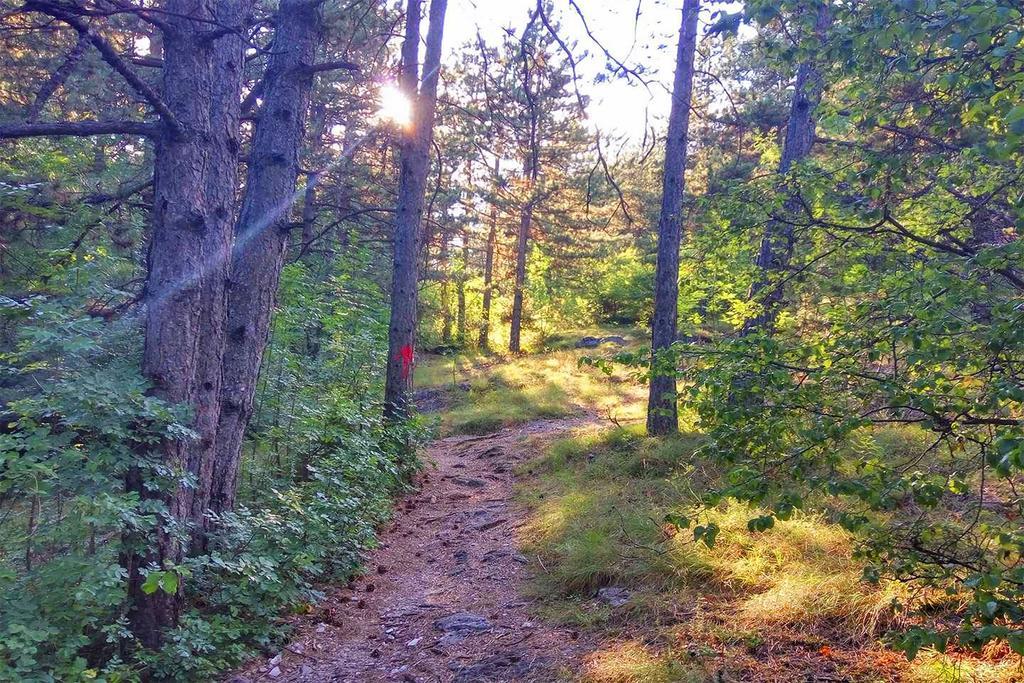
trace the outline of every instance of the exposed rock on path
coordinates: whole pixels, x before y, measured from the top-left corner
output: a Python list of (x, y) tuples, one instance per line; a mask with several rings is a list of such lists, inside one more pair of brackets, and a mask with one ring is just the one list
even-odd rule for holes
[(402, 681), (423, 683), (505, 681), (553, 681), (561, 670), (572, 667), (590, 648), (571, 630), (540, 623), (519, 591), (530, 569), (530, 560), (518, 551), (515, 531), (522, 525), (522, 513), (511, 500), (514, 466), (539, 452), (537, 441), (549, 440), (585, 422), (581, 420), (547, 420), (514, 427), (487, 436), (451, 437), (433, 443), (426, 460), (437, 464), (421, 477), (419, 490), (400, 501), (395, 519), (381, 537), (381, 547), (368, 558), (367, 575), (332, 593), (286, 649), (271, 660), (254, 663), (230, 680), (321, 681), (360, 683)]

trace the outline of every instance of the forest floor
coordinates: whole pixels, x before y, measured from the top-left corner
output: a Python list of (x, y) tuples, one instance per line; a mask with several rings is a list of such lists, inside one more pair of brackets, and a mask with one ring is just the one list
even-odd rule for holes
[(925, 653), (912, 664), (880, 642), (888, 603), (900, 595), (898, 587), (872, 588), (860, 582), (848, 535), (822, 518), (810, 514), (756, 536), (745, 529), (751, 510), (732, 503), (720, 509), (721, 538), (712, 550), (667, 534), (655, 521), (713, 475), (713, 465), (693, 459), (694, 433), (672, 440), (647, 439), (639, 427), (646, 387), (625, 370), (607, 374), (577, 365), (581, 356), (610, 353), (565, 349), (533, 356), (432, 358), (423, 369), (419, 402), (438, 414), (442, 435), (428, 447), (415, 489), (397, 503), (394, 520), (381, 534), (379, 547), (368, 556), (363, 576), (328, 591), (326, 599), (309, 614), (296, 617), (292, 643), (272, 657), (254, 662), (227, 680), (237, 683), (262, 681), (415, 682), (581, 681), (587, 683), (821, 682), (998, 683), (1024, 680), (1024, 668), (1002, 657), (967, 658)]

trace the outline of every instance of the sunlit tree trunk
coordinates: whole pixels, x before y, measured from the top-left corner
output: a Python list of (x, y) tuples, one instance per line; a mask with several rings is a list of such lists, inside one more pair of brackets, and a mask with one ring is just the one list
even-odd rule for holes
[(447, 226), (441, 228), (440, 241), (438, 275), (440, 279), (440, 298), (442, 322), (442, 344), (447, 345), (452, 343), (452, 332), (453, 320), (451, 294), (450, 249), (450, 237)]
[(493, 270), (497, 233), (498, 212), (497, 201), (498, 180), (500, 172), (500, 159), (495, 158), (493, 187), (494, 195), (490, 201), (490, 207), (489, 226), (485, 250), (483, 293), (481, 321), (478, 344), (484, 350), (489, 349), (490, 325), (490, 318), (493, 289)]
[(466, 286), (468, 270), (469, 254), (468, 236), (467, 231), (463, 228), (460, 233), (461, 245), (460, 269), (458, 273), (457, 281), (456, 340), (460, 347), (466, 345), (467, 335), (466, 304)]
[(514, 353), (521, 352), (521, 334), (526, 273), (527, 254), (534, 207), (534, 203), (531, 197), (522, 208), (520, 216), (520, 222), (517, 239), (516, 263), (509, 346), (509, 350)]
[(264, 104), (255, 126), (246, 187), (238, 218), (231, 265), (222, 386), (219, 398), (222, 406), (218, 423), (210, 508), (217, 513), (230, 510), (234, 502), (243, 435), (252, 411), (254, 393), (269, 330), (288, 238), (288, 220), (296, 194), (299, 161), (312, 78), (312, 67), (322, 23), (319, 6), (306, 0), (282, 0), (277, 17), (273, 44), (265, 78)]
[(421, 76), (418, 61), (422, 0), (408, 0), (400, 86), (413, 103), (413, 121), (402, 142), (400, 152), (400, 171), (395, 223), (388, 361), (385, 380), (384, 416), (389, 419), (402, 419), (409, 414), (417, 320), (418, 266), (425, 199), (425, 191), (436, 104), (446, 0), (432, 0), (430, 7), (430, 22), (427, 35), (424, 67)]
[(683, 199), (687, 153), (689, 118), (691, 102), (700, 0), (686, 0), (683, 6), (664, 162), (662, 202), (659, 223), (654, 312), (652, 323), (652, 372), (648, 405), (647, 428), (649, 435), (664, 435), (678, 431), (675, 368), (660, 368), (656, 357), (672, 345), (677, 334), (678, 301), (679, 251), (683, 218)]

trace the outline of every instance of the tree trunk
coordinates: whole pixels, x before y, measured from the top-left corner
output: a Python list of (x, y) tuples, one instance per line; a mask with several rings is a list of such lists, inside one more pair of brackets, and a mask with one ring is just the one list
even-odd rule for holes
[(532, 198), (526, 202), (521, 211), (520, 224), (517, 239), (517, 255), (514, 286), (514, 291), (510, 333), (509, 350), (514, 353), (521, 352), (521, 334), (526, 268), (527, 253), (534, 206)]
[[(225, 287), (235, 200), (239, 127), (238, 123), (243, 59), (242, 40), (233, 32), (212, 41), (206, 37), (210, 22), (241, 28), (248, 0), (226, 0), (216, 5), (218, 13), (205, 12), (186, 0), (168, 0), (164, 51), (162, 99), (183, 130), (180, 134), (166, 124), (156, 140), (151, 244), (149, 249), (142, 371), (152, 384), (152, 394), (171, 403), (188, 405), (193, 411), (197, 441), (168, 439), (157, 447), (160, 464), (174, 472), (187, 473), (196, 479), (196, 487), (181, 485), (170, 491), (157, 491), (148, 483), (156, 477), (149, 463), (133, 468), (126, 477), (126, 488), (146, 500), (158, 499), (165, 504), (172, 521), (188, 531), (203, 527), (203, 499), (209, 491), (210, 467), (205, 457), (215, 439), (225, 306)], [(172, 529), (160, 523), (151, 536), (126, 535), (123, 562), (128, 573), (129, 622), (143, 647), (159, 648), (164, 632), (176, 624), (180, 606), (181, 589), (173, 596), (161, 590), (147, 596), (141, 589), (147, 567), (162, 569), (181, 563), (185, 549)], [(150, 460), (151, 448), (140, 448), (140, 462)]]
[[(528, 102), (529, 112), (529, 147), (524, 165), (524, 175), (527, 181), (527, 198), (521, 210), (520, 223), (517, 239), (517, 254), (510, 334), (509, 350), (514, 353), (521, 352), (521, 333), (526, 275), (526, 262), (534, 210), (537, 199), (535, 195), (537, 182), (540, 175), (539, 115), (537, 98), (531, 89), (531, 80), (530, 61), (524, 51), (522, 84)], [(536, 15), (531, 15), (532, 22)]]
[(413, 123), (401, 145), (398, 196), (396, 209), (388, 359), (385, 382), (384, 415), (388, 420), (401, 420), (409, 415), (417, 318), (418, 266), (430, 148), (432, 139), (440, 64), (446, 0), (432, 0), (422, 81), (418, 66), (418, 56), (422, 0), (408, 0), (405, 37), (402, 52), (401, 87), (414, 104)]
[(456, 338), (457, 344), (461, 347), (465, 347), (467, 338), (466, 303), (466, 287), (469, 257), (468, 234), (464, 228), (460, 231), (461, 241), (461, 250), (460, 269), (457, 280)]
[(493, 270), (497, 233), (498, 208), (496, 199), (500, 169), (500, 160), (496, 157), (494, 171), (494, 195), (490, 202), (489, 229), (487, 239), (485, 257), (481, 325), (479, 335), (479, 346), (484, 350), (489, 350), (490, 322), (490, 317), (493, 287)]
[(443, 227), (440, 234), (441, 242), (439, 252), (439, 262), (438, 275), (440, 279), (440, 300), (442, 319), (442, 344), (449, 345), (452, 341), (452, 332), (453, 318), (451, 300), (451, 281), (449, 265), (450, 255), (450, 238), (447, 227)]
[(218, 425), (210, 509), (217, 514), (230, 510), (234, 504), (243, 435), (252, 412), (255, 389), (267, 340), (287, 243), (287, 224), (296, 189), (299, 161), (312, 78), (311, 70), (322, 22), (319, 6), (304, 0), (282, 0), (276, 19), (274, 41), (265, 79), (264, 104), (254, 130), (247, 182), (235, 232), (236, 236), (232, 257), (222, 385), (219, 397), (222, 406)]
[[(766, 225), (756, 262), (759, 276), (751, 288), (749, 299), (761, 303), (760, 312), (744, 321), (740, 335), (747, 336), (758, 331), (771, 332), (775, 326), (784, 296), (784, 281), (782, 275), (788, 270), (795, 246), (793, 226), (789, 222), (772, 218)], [(822, 78), (814, 64), (808, 61), (801, 64), (798, 69), (784, 143), (778, 171), (781, 177), (789, 172), (793, 165), (809, 155), (813, 145), (815, 134), (815, 110), (822, 97)], [(816, 35), (822, 37), (829, 23), (830, 17), (827, 5), (823, 3), (818, 10), (815, 27)], [(781, 207), (784, 216), (798, 215), (800, 208), (797, 197), (789, 196)]]
[(665, 435), (678, 431), (675, 368), (661, 369), (657, 357), (673, 344), (677, 334), (679, 258), (689, 123), (700, 0), (686, 0), (683, 6), (663, 172), (663, 193), (659, 224), (654, 313), (652, 323), (652, 372), (648, 405), (647, 430), (650, 435)]

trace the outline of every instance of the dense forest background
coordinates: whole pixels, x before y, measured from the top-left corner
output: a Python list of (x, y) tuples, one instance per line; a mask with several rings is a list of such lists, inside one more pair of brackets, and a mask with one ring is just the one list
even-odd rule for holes
[[(536, 354), (595, 330), (653, 330), (653, 343), (584, 361), (651, 381), (647, 428), (652, 435), (694, 434), (717, 474), (664, 520), (709, 547), (721, 530), (710, 513), (728, 499), (752, 504), (749, 531), (762, 532), (812, 509), (852, 533), (866, 582), (898, 581), (914, 588), (894, 609), (910, 616), (888, 641), (912, 657), (923, 648), (998, 648), (1024, 655), (1024, 481), (1024, 17), (1015, 0), (704, 2), (687, 1), (679, 36), (676, 85), (670, 94), (639, 64), (605, 49), (598, 34), (573, 34), (562, 25), (586, 19), (589, 3), (536, 2), (498, 41), (442, 35), (446, 3), (392, 2), (31, 0), (3, 5), (0, 18), (0, 677), (6, 680), (207, 680), (282, 638), (281, 614), (316, 604), (326, 583), (350, 577), (421, 463), (415, 455), (435, 424), (413, 410), (420, 358), (452, 353)], [(629, 138), (594, 128), (583, 64), (601, 63), (598, 80), (627, 79), (640, 96), (674, 101), (672, 115)]]

